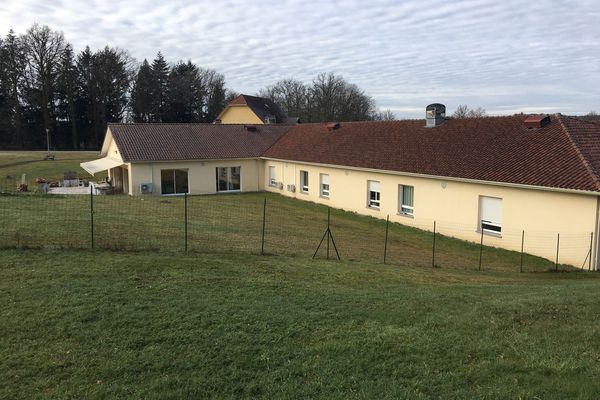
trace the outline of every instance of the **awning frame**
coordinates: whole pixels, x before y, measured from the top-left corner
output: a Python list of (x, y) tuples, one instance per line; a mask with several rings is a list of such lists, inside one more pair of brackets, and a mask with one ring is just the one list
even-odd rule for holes
[(91, 161), (85, 162), (80, 163), (81, 168), (82, 168), (87, 172), (93, 176), (99, 172), (108, 170), (125, 164), (126, 163), (121, 160), (109, 157), (105, 157), (103, 158)]

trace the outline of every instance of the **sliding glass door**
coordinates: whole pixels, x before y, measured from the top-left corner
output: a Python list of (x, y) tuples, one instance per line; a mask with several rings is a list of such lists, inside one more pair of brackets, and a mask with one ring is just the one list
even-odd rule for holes
[(217, 192), (240, 191), (241, 189), (241, 167), (220, 167), (216, 169), (216, 184)]

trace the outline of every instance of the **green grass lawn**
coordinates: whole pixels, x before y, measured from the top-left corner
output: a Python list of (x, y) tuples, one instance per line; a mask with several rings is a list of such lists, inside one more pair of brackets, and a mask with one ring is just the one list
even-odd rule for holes
[(78, 250), (0, 250), (0, 398), (145, 398), (384, 399), (455, 398), (588, 399), (600, 397), (600, 278), (596, 273), (528, 273), (467, 270), (328, 261), (295, 257), (212, 254), (132, 253)]
[(78, 172), (81, 178), (88, 178), (92, 177), (82, 169), (79, 164), (83, 162), (99, 158), (98, 152), (82, 151), (60, 152), (54, 152), (55, 156), (55, 161), (44, 161), (45, 152), (41, 151), (0, 151), (0, 191), (15, 191), (16, 183), (20, 183), (22, 174), (25, 174), (31, 190), (37, 190), (36, 186), (34, 182), (37, 177), (42, 177), (49, 181), (62, 181), (64, 172), (73, 171)]

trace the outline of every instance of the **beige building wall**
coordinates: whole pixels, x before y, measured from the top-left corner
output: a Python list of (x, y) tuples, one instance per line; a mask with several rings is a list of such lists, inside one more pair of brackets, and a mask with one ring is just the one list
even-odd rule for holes
[(171, 162), (135, 163), (129, 164), (129, 184), (130, 190), (129, 194), (134, 195), (141, 195), (140, 188), (141, 183), (152, 183), (153, 187), (153, 194), (161, 194), (161, 170), (166, 169), (188, 169), (188, 182), (190, 194), (207, 194), (216, 193), (216, 168), (221, 167), (241, 167), (241, 191), (257, 191), (262, 189), (262, 179), (260, 173), (263, 164), (262, 160), (256, 159), (232, 159), (226, 160), (185, 161)]
[[(442, 234), (479, 243), (481, 236), (479, 229), (479, 209), (480, 195), (502, 199), (502, 235), (484, 234), (484, 244), (520, 251), (522, 230), (525, 231), (525, 251), (554, 261), (556, 256), (557, 236), (560, 232), (560, 245), (559, 262), (581, 267), (589, 252), (591, 232), (595, 232), (598, 199), (595, 195), (513, 187), (402, 175), (381, 171), (368, 171), (350, 168), (310, 165), (302, 163), (271, 160), (266, 160), (263, 184), (266, 190), (288, 196), (383, 219), (389, 215), (391, 221), (431, 231), (436, 220), (436, 230)], [(399, 214), (399, 185), (414, 186), (414, 218)], [(369, 208), (367, 187), (369, 179), (380, 182), (381, 205), (379, 209)], [(329, 174), (330, 194), (328, 199), (320, 196), (320, 177), (322, 173)], [(302, 193), (300, 186), (300, 170), (309, 171), (309, 193)], [(283, 184), (282, 188), (269, 186), (269, 167), (275, 167), (277, 181)], [(295, 185), (295, 193), (287, 189), (290, 184)]]
[(222, 124), (263, 124), (264, 122), (247, 106), (229, 106), (223, 113), (220, 118)]

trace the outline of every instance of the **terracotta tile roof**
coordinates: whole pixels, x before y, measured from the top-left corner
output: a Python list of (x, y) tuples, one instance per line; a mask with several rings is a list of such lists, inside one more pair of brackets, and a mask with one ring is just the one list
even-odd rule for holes
[(552, 115), (549, 123), (539, 129), (528, 129), (524, 126), (525, 116), (492, 117), (463, 119), (449, 119), (441, 125), (433, 128), (425, 128), (425, 120), (413, 120), (341, 123), (340, 129), (328, 130), (325, 124), (303, 124), (290, 127), (288, 132), (262, 155), (271, 158), (383, 170), (488, 181), (600, 192), (600, 125), (586, 122), (579, 119)]
[(125, 162), (152, 161), (187, 160), (241, 158), (249, 158), (258, 157), (278, 139), (282, 136), (289, 127), (274, 125), (263, 125), (255, 126), (255, 130), (247, 130), (244, 125), (231, 124), (226, 125), (210, 124), (109, 124), (108, 126), (115, 140)]
[[(271, 115), (275, 117), (277, 123), (293, 123), (297, 122), (297, 118), (289, 117), (287, 115), (276, 103), (269, 99), (255, 96), (244, 95), (242, 94), (233, 99), (228, 106), (242, 105), (246, 105), (264, 122), (265, 117)], [(226, 108), (219, 116), (218, 119), (228, 109)]]

